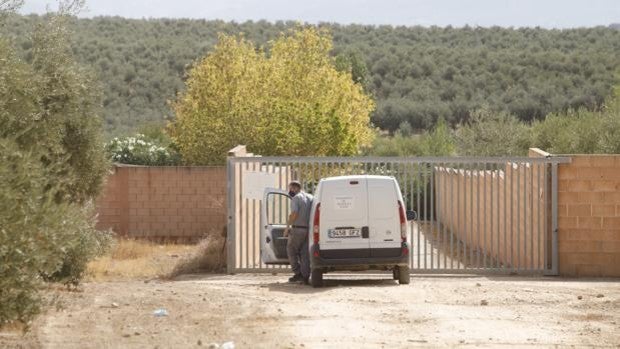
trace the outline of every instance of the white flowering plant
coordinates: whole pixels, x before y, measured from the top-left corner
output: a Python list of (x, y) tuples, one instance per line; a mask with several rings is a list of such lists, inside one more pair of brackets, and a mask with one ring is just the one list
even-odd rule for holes
[(135, 136), (123, 137), (116, 137), (104, 145), (105, 149), (113, 162), (127, 164), (155, 166), (178, 165), (180, 162), (180, 157), (177, 151), (171, 147), (163, 145), (155, 140), (150, 140), (143, 134), (136, 134)]

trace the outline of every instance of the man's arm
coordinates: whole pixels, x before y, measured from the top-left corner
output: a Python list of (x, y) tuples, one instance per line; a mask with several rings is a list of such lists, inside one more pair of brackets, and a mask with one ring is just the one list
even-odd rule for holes
[(297, 212), (293, 212), (289, 215), (288, 219), (287, 226), (284, 232), (284, 237), (288, 236), (288, 235), (290, 228), (293, 224), (297, 218), (298, 214)]
[(291, 202), (291, 212), (288, 218), (287, 225), (284, 231), (283, 236), (288, 236), (291, 227), (297, 218), (298, 217), (299, 205), (300, 207), (298, 200), (295, 199), (297, 198), (293, 198)]

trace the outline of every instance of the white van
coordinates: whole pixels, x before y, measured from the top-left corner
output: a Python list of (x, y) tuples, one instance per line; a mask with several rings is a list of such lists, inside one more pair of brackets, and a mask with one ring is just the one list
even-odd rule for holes
[[(311, 263), (311, 282), (314, 287), (321, 287), (323, 280), (323, 274), (330, 271), (343, 270), (353, 271), (374, 269), (379, 270), (392, 270), (394, 278), (402, 284), (409, 284), (409, 269), (408, 265), (410, 246), (407, 221), (415, 219), (415, 212), (405, 210), (405, 205), (398, 183), (394, 177), (365, 175), (356, 175), (325, 178), (321, 179), (316, 190), (309, 222), (310, 231), (309, 244)], [(286, 238), (282, 237), (290, 207), (290, 199), (285, 191), (269, 188), (265, 192), (262, 208), (261, 222), (261, 250), (263, 261), (267, 264), (288, 264), (286, 249)]]

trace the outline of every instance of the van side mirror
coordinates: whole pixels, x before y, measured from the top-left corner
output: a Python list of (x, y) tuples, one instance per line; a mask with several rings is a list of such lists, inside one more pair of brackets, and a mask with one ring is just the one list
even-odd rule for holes
[(407, 210), (406, 213), (406, 217), (407, 221), (410, 221), (417, 220), (417, 212), (411, 210)]

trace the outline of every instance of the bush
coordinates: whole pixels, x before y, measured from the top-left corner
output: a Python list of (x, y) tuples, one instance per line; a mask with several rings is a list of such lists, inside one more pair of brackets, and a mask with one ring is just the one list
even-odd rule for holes
[(7, 41), (0, 38), (0, 140), (0, 324), (16, 320), (27, 321), (40, 310), (41, 300), (37, 291), (43, 280), (59, 281), (75, 286), (83, 275), (86, 261), (101, 252), (109, 239), (109, 234), (95, 231), (94, 213), (88, 205), (99, 191), (108, 165), (101, 140), (101, 126), (96, 114), (99, 106), (98, 88), (91, 75), (74, 62), (68, 42), (66, 23), (70, 13), (82, 3), (76, 0), (60, 2), (61, 14), (50, 16), (39, 26), (32, 37), (33, 52), (28, 62), (21, 61), (11, 49)]
[(466, 123), (459, 125), (455, 133), (455, 137), (459, 155), (470, 156), (522, 156), (526, 154), (530, 144), (530, 131), (529, 127), (514, 116), (503, 112), (492, 112), (486, 107), (472, 112), (472, 118)]
[(15, 320), (27, 321), (40, 310), (41, 300), (38, 294), (38, 288), (46, 275), (51, 276), (61, 272), (66, 258), (71, 258), (70, 270), (65, 270), (66, 280), (75, 284), (84, 271), (80, 264), (85, 259), (96, 254), (104, 248), (106, 240), (105, 233), (94, 234), (91, 212), (77, 204), (57, 202), (59, 187), (48, 181), (50, 171), (55, 170), (56, 165), (43, 166), (40, 160), (40, 154), (21, 150), (14, 140), (0, 139), (0, 324)]
[(191, 256), (180, 261), (175, 267), (168, 277), (175, 277), (184, 274), (203, 272), (224, 272), (226, 268), (226, 250), (225, 246), (226, 238), (224, 229), (223, 234), (210, 234), (199, 242), (197, 251)]
[(443, 118), (440, 118), (432, 131), (423, 135), (421, 141), (421, 153), (425, 156), (451, 156), (455, 154), (456, 148), (451, 130)]
[(585, 109), (571, 110), (564, 113), (554, 113), (547, 116), (544, 121), (535, 123), (532, 128), (533, 145), (552, 153), (561, 154), (576, 154), (583, 153), (588, 154), (597, 153), (620, 154), (620, 89), (616, 89), (614, 97), (608, 100), (601, 111), (589, 111)]
[(372, 146), (363, 150), (363, 155), (376, 156), (418, 156), (422, 154), (422, 147), (420, 137), (419, 135), (413, 135), (409, 136), (402, 134), (404, 133), (397, 132), (394, 136), (382, 135), (377, 134), (373, 142)]
[(180, 163), (180, 157), (177, 152), (169, 147), (162, 146), (160, 143), (154, 140), (149, 140), (144, 134), (137, 134), (132, 137), (116, 138), (105, 144), (105, 149), (110, 159), (115, 162), (126, 164), (155, 166), (176, 165)]
[(89, 261), (108, 252), (113, 245), (113, 233), (109, 231), (99, 231), (95, 229), (95, 220), (92, 214), (92, 209), (87, 208), (83, 208), (73, 213), (76, 214), (73, 218), (75, 222), (70, 239), (67, 240), (63, 249), (63, 259), (60, 268), (50, 275), (43, 275), (47, 281), (59, 282), (69, 286), (77, 286), (84, 276), (87, 269), (87, 265)]

